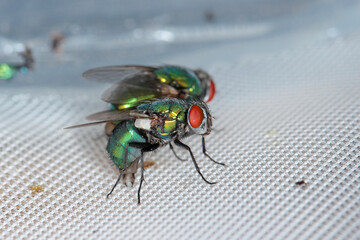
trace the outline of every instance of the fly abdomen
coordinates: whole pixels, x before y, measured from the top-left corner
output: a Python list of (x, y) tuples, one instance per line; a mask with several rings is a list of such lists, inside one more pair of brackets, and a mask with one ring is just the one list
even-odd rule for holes
[(201, 86), (201, 82), (199, 78), (193, 72), (181, 67), (175, 66), (166, 66), (156, 69), (154, 72), (157, 78), (158, 79), (163, 83), (168, 84), (176, 88), (177, 89), (184, 89), (190, 93), (190, 95), (195, 96), (200, 96), (202, 92)]
[[(120, 169), (125, 169), (125, 157), (126, 147), (129, 143), (134, 142), (141, 142), (145, 143), (147, 140), (139, 131), (135, 126), (135, 120), (131, 120), (127, 121), (123, 121), (118, 124), (113, 131), (110, 137), (108, 142), (107, 149), (109, 156), (116, 166)], [(141, 155), (141, 150), (138, 148), (128, 147), (127, 152), (127, 156), (126, 165), (129, 166), (135, 161), (139, 159)]]

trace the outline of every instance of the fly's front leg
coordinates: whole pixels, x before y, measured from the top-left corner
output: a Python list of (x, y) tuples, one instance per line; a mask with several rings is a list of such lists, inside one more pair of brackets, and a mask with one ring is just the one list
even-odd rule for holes
[(195, 158), (192, 152), (190, 147), (185, 144), (181, 142), (177, 139), (176, 140), (175, 138), (174, 143), (177, 145), (182, 148), (186, 149), (190, 154), (193, 162), (197, 171), (204, 181), (209, 184), (214, 184), (217, 182), (211, 182), (206, 179), (201, 172), (199, 168)]
[(211, 156), (209, 156), (206, 150), (205, 142), (205, 138), (206, 137), (202, 136), (202, 146), (203, 154), (206, 156), (212, 161), (217, 164), (221, 165), (226, 166), (224, 163), (218, 162), (214, 160)]

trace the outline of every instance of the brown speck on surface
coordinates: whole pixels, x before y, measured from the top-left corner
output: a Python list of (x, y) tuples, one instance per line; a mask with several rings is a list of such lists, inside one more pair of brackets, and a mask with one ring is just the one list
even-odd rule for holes
[(144, 169), (147, 169), (157, 164), (153, 161), (144, 161)]
[(34, 185), (36, 184), (33, 185), (29, 188), (32, 192), (34, 194), (39, 193), (44, 191), (44, 187), (41, 185)]
[(306, 182), (303, 180), (299, 181), (298, 181), (294, 184), (299, 185), (306, 185)]

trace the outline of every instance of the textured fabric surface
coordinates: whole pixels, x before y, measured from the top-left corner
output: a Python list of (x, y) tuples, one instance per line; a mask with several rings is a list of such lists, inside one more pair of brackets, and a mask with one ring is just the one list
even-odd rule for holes
[[(201, 137), (192, 137), (185, 140), (192, 148), (204, 175), (210, 180), (218, 181), (216, 185), (207, 185), (196, 172), (186, 152), (177, 148), (177, 153), (189, 161), (183, 162), (176, 159), (167, 147), (146, 155), (145, 160), (157, 162), (145, 172), (145, 183), (142, 189), (142, 205), (137, 205), (138, 173), (134, 188), (119, 185), (108, 200), (106, 196), (116, 180), (118, 172), (105, 153), (106, 140), (103, 125), (71, 130), (62, 130), (67, 126), (84, 122), (86, 115), (107, 108), (100, 100), (101, 89), (89, 88), (38, 90), (1, 89), (0, 97), (0, 239), (233, 239), (360, 239), (360, 132), (360, 53), (359, 36), (351, 36), (346, 39), (259, 56), (240, 58), (236, 62), (211, 65), (207, 70), (214, 76), (218, 91), (210, 106), (214, 117), (215, 130), (206, 138), (208, 151), (214, 159), (227, 163), (226, 167), (218, 166), (204, 157), (201, 152)], [(305, 185), (295, 185), (300, 180), (306, 181)]]

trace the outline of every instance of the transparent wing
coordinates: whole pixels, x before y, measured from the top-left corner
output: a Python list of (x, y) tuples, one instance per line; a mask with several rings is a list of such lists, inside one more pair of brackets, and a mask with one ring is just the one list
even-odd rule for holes
[(83, 77), (89, 80), (93, 81), (109, 83), (114, 83), (130, 77), (135, 75), (146, 74), (151, 74), (156, 68), (148, 66), (134, 65), (125, 65), (121, 66), (109, 66), (90, 69), (83, 73)]
[(96, 121), (117, 121), (128, 120), (138, 118), (149, 118), (149, 116), (145, 114), (140, 113), (135, 110), (108, 110), (100, 112), (87, 116), (88, 121), (89, 120)]
[(87, 119), (95, 122), (85, 123), (67, 127), (64, 129), (70, 129), (74, 128), (85, 127), (100, 124), (113, 121), (119, 121), (135, 119), (142, 118), (150, 118), (148, 115), (140, 113), (135, 110), (106, 110), (108, 111), (104, 111), (100, 112), (87, 116)]
[(93, 122), (81, 124), (71, 126), (63, 128), (66, 129), (70, 129), (84, 127), (96, 125), (101, 124), (108, 122), (109, 121), (100, 121), (96, 122)]
[(178, 97), (179, 91), (169, 85), (162, 83), (155, 79), (154, 75), (148, 75), (135, 75), (125, 79), (113, 85), (105, 91), (102, 95), (102, 100), (109, 103), (133, 106), (143, 101), (151, 100), (169, 97)]

